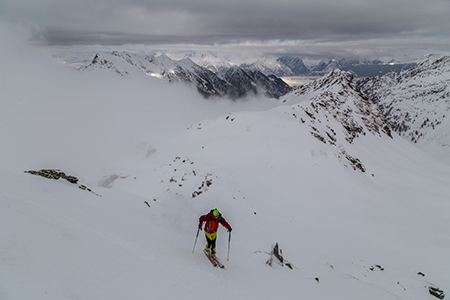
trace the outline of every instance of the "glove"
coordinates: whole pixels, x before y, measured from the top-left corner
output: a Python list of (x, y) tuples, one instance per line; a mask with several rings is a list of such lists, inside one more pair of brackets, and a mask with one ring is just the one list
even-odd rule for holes
[(199, 230), (203, 229), (202, 228), (202, 224), (199, 224), (198, 227)]
[(231, 232), (232, 230), (231, 226), (228, 230), (228, 232)]

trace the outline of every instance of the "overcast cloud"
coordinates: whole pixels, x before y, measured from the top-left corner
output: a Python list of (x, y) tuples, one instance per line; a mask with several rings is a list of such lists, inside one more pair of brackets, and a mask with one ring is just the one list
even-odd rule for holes
[(432, 53), (448, 53), (450, 49), (450, 0), (239, 0), (64, 0), (0, 0), (0, 18), (13, 22), (22, 21), (34, 26), (33, 41), (38, 44), (52, 46), (77, 46), (106, 45), (110, 46), (137, 45), (144, 47), (191, 48), (195, 47), (241, 49), (258, 49), (266, 52), (293, 53), (308, 55), (331, 55), (367, 57), (421, 55)]

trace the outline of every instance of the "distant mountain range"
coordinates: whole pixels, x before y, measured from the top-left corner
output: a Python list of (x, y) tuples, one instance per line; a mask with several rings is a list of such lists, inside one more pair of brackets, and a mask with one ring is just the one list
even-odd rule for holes
[(199, 65), (212, 71), (216, 72), (225, 67), (238, 66), (245, 70), (257, 70), (266, 75), (272, 74), (280, 77), (297, 76), (322, 76), (335, 69), (351, 72), (354, 76), (359, 78), (383, 75), (390, 72), (396, 72), (410, 68), (417, 64), (414, 62), (407, 62), (403, 63), (394, 61), (384, 62), (378, 59), (369, 60), (349, 59), (337, 59), (323, 60), (306, 65), (301, 57), (293, 55), (279, 57), (275, 56), (263, 55), (252, 57), (231, 57), (227, 55), (215, 53), (185, 52), (168, 52), (158, 52), (164, 53), (171, 57), (178, 59), (189, 58)]
[(323, 60), (316, 64), (309, 67), (306, 66), (301, 58), (293, 56), (284, 56), (276, 59), (276, 63), (264, 64), (262, 60), (252, 64), (245, 64), (241, 66), (245, 69), (258, 69), (265, 73), (271, 73), (280, 76), (322, 76), (336, 69), (351, 72), (356, 77), (373, 77), (379, 75), (383, 75), (390, 72), (396, 72), (410, 68), (416, 65), (415, 63), (396, 63), (392, 62), (388, 63), (384, 63), (379, 60), (366, 60), (362, 61), (355, 59), (327, 60)]
[[(245, 56), (244, 54), (240, 55), (233, 55), (221, 53), (211, 52), (179, 51), (153, 51), (146, 54), (127, 54), (140, 56), (155, 57), (163, 56), (175, 61), (182, 61), (189, 59), (200, 67), (204, 68), (216, 74), (232, 67), (238, 67), (246, 71), (258, 71), (267, 76), (274, 75), (278, 77), (301, 76), (322, 76), (335, 69), (351, 72), (356, 78), (372, 77), (386, 74), (390, 72), (398, 72), (408, 69), (417, 65), (417, 61), (399, 62), (392, 60), (385, 63), (379, 59), (364, 60), (354, 59), (331, 59), (305, 63), (303, 59), (299, 56), (294, 55), (284, 56), (260, 55)], [(55, 59), (61, 60), (78, 66), (81, 64), (86, 65), (86, 60), (76, 63), (71, 55), (64, 57), (55, 57)], [(114, 51), (115, 54), (127, 53)], [(426, 60), (423, 57), (419, 62)], [(104, 57), (108, 54), (100, 54)]]
[(180, 60), (173, 60), (164, 54), (158, 55), (144, 55), (114, 51), (109, 55), (96, 54), (92, 61), (89, 65), (79, 68), (83, 71), (91, 71), (101, 69), (108, 69), (122, 76), (142, 74), (159, 78), (172, 82), (183, 82), (195, 85), (200, 93), (206, 97), (216, 96), (236, 99), (254, 95), (264, 95), (271, 98), (277, 98), (289, 92), (292, 88), (281, 79), (273, 74), (267, 75), (256, 69), (244, 69), (240, 67), (224, 64), (218, 69), (201, 67), (189, 58), (184, 58)]

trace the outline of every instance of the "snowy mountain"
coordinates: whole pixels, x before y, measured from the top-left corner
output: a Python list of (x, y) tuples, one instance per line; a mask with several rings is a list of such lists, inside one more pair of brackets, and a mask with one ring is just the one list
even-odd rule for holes
[(262, 57), (253, 62), (247, 62), (240, 64), (240, 67), (244, 69), (244, 70), (259, 71), (266, 75), (287, 76), (292, 76), (298, 73), (294, 73), (299, 69), (292, 68), (275, 57)]
[(445, 56), (438, 59), (432, 58), (408, 70), (396, 73), (391, 73), (381, 76), (364, 79), (359, 82), (362, 90), (368, 95), (369, 99), (380, 107), (384, 114), (390, 127), (401, 136), (416, 144), (421, 148), (449, 162), (450, 132), (450, 121), (448, 117), (450, 110), (450, 57)]
[[(137, 75), (131, 81), (115, 75), (116, 70), (130, 75), (143, 74), (139, 62), (132, 57), (132, 63), (118, 64), (108, 59), (101, 66), (112, 70), (84, 73), (45, 61), (37, 61), (37, 51), (17, 51), (8, 56), (0, 56), (5, 82), (0, 94), (5, 109), (0, 110), (2, 145), (0, 159), (0, 299), (58, 300), (63, 299), (108, 300), (139, 299), (200, 299), (206, 297), (229, 299), (394, 299), (417, 300), (442, 298), (450, 289), (448, 278), (448, 251), (450, 244), (449, 167), (387, 129), (385, 119), (378, 108), (360, 93), (350, 73), (336, 70), (323, 78), (293, 91), (279, 100), (263, 99), (256, 101), (212, 101), (204, 99), (189, 87)], [(221, 226), (217, 240), (218, 257), (225, 262), (225, 270), (213, 268), (202, 252), (206, 239), (201, 232), (195, 245), (199, 217), (216, 206), (233, 228), (231, 236)], [(156, 66), (170, 67), (172, 62), (164, 57), (155, 65), (150, 58), (141, 62), (149, 74), (158, 75)], [(278, 260), (273, 249), (278, 243), (283, 260)], [(62, 169), (54, 172), (34, 172), (42, 169)], [(191, 63), (185, 60), (183, 70), (190, 70)], [(41, 174), (58, 174), (57, 179)]]
[(206, 97), (214, 96), (227, 97), (234, 99), (255, 95), (263, 95), (273, 98), (277, 98), (286, 93), (291, 89), (288, 85), (279, 78), (273, 75), (266, 76), (259, 71), (246, 71), (236, 66), (228, 67), (222, 66), (217, 74), (207, 68), (199, 66), (189, 58), (185, 58), (177, 61), (173, 60), (164, 54), (158, 56), (154, 55), (142, 55), (115, 51), (106, 56), (97, 53), (90, 64), (79, 69), (83, 71), (90, 71), (98, 69), (106, 69), (111, 70), (123, 76), (133, 73), (135, 74), (137, 70), (146, 75), (163, 79), (172, 82), (183, 82), (195, 85), (200, 93)]
[[(283, 56), (285, 57), (280, 57), (276, 60), (288, 67), (290, 71), (291, 71), (293, 75), (299, 75), (310, 74), (311, 71), (308, 69), (301, 58), (297, 57)], [(287, 72), (282, 75), (284, 76), (289, 76), (289, 72)]]
[[(392, 138), (391, 132), (381, 111), (378, 107), (367, 99), (360, 91), (358, 86), (353, 81), (353, 76), (351, 73), (342, 71), (336, 69), (320, 79), (304, 85), (296, 89), (279, 99), (280, 102), (290, 104), (295, 103), (299, 103), (292, 113), (294, 117), (299, 119), (303, 124), (307, 125), (310, 130), (310, 134), (322, 142), (337, 147), (334, 151), (335, 155), (346, 165), (350, 165), (355, 169), (365, 172), (365, 168), (359, 159), (352, 156), (346, 151), (346, 144), (351, 144), (357, 139), (367, 134), (386, 135)], [(306, 100), (306, 104), (301, 102)]]

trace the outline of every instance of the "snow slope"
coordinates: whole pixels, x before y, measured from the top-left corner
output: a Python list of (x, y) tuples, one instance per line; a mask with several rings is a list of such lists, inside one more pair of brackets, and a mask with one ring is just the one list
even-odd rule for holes
[[(145, 299), (149, 297), (198, 299), (211, 288), (218, 297), (226, 299), (266, 299), (274, 297), (324, 299), (333, 297), (349, 299), (423, 299), (429, 296), (427, 287), (431, 285), (447, 290), (448, 250), (449, 245), (448, 218), (449, 172), (431, 159), (422, 155), (400, 138), (369, 136), (365, 142), (354, 146), (370, 173), (363, 174), (339, 163), (326, 145), (317, 140), (284, 113), (288, 106), (262, 113), (240, 113), (210, 121), (186, 132), (128, 170), (110, 184), (110, 189), (90, 186), (99, 197), (64, 181), (55, 181), (16, 172), (1, 171), (0, 187), (2, 206), (0, 219), (2, 224), (1, 239), (1, 299)], [(201, 235), (195, 253), (191, 254), (199, 215), (217, 206), (233, 228), (230, 259), (225, 270), (213, 269), (200, 251), (205, 241)], [(285, 257), (295, 266), (294, 270), (276, 265), (268, 267), (265, 263), (269, 257), (266, 253), (275, 242), (279, 243)], [(225, 260), (227, 249), (227, 233), (221, 228), (218, 240), (219, 257)], [(207, 189), (202, 183), (206, 180), (213, 182)], [(194, 191), (203, 191), (200, 195), (192, 197)]]
[[(450, 239), (449, 168), (398, 136), (370, 130), (373, 123), (364, 121), (358, 95), (346, 73), (335, 74), (327, 98), (319, 97), (321, 89), (311, 89), (285, 102), (262, 101), (242, 103), (208, 102), (188, 88), (177, 88), (154, 81), (145, 86), (121, 78), (92, 75), (87, 78), (58, 67), (48, 69), (46, 63), (25, 64), (27, 72), (22, 73), (21, 60), (9, 57), (6, 65), (17, 65), (12, 71), (22, 76), (8, 77), (8, 85), (0, 92), (6, 108), (0, 111), (4, 126), (1, 130), (2, 150), (0, 173), (0, 299), (192, 299), (211, 297), (226, 299), (409, 299), (435, 299), (427, 289), (431, 286), (450, 291), (448, 279)], [(226, 270), (214, 269), (201, 252), (205, 240), (201, 234), (192, 255), (199, 216), (217, 207), (233, 228), (229, 262), (226, 262), (229, 234), (221, 227), (218, 237), (218, 255), (226, 264)], [(41, 168), (58, 168), (80, 179), (79, 183), (93, 189), (92, 193), (64, 180), (51, 180), (22, 172)], [(293, 270), (279, 264), (265, 265), (271, 248), (277, 241), (285, 258), (295, 266)], [(360, 133), (349, 139), (347, 125), (338, 116), (345, 111)], [(359, 159), (365, 170), (355, 169), (338, 150), (343, 148), (351, 157)], [(313, 135), (311, 125), (325, 138), (325, 142)], [(370, 111), (368, 120), (377, 120), (376, 111)]]

